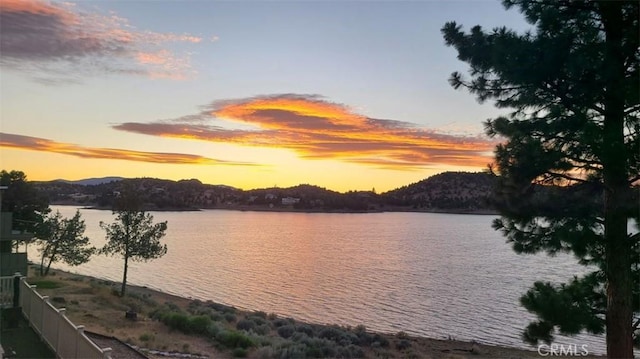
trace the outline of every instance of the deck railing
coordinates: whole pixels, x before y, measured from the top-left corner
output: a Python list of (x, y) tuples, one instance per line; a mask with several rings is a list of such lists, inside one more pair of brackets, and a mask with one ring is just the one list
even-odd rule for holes
[(14, 284), (15, 276), (4, 276), (0, 278), (0, 308), (9, 308), (13, 306), (14, 292), (15, 292), (14, 288)]
[(58, 358), (64, 359), (69, 358), (94, 358), (99, 359), (110, 358), (111, 348), (100, 348), (93, 341), (88, 338), (84, 332), (84, 326), (76, 326), (66, 317), (64, 308), (60, 309), (55, 308), (49, 301), (48, 296), (41, 296), (36, 290), (36, 285), (29, 285), (23, 276), (20, 280), (20, 304), (24, 315), (29, 321), (34, 329), (42, 338), (56, 353)]

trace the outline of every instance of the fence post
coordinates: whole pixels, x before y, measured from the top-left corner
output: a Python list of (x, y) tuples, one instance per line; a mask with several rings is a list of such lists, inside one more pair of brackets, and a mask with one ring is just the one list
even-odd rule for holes
[(58, 353), (60, 345), (60, 331), (61, 323), (64, 322), (66, 310), (65, 308), (60, 308), (62, 309), (58, 309), (58, 319), (56, 331), (55, 348), (55, 352)]
[(83, 332), (85, 327), (82, 325), (80, 325), (76, 327), (76, 341), (75, 356), (73, 357), (77, 358), (79, 357), (78, 354), (78, 345)]
[(39, 328), (40, 336), (44, 341), (44, 315), (46, 307), (49, 302), (49, 296), (43, 296), (42, 299), (42, 305), (40, 319)]
[(20, 273), (16, 272), (14, 275), (13, 282), (13, 308), (17, 308), (20, 307), (20, 278), (22, 277)]
[(103, 358), (104, 359), (111, 359), (111, 356), (112, 348), (108, 347), (103, 349), (102, 348)]
[(31, 290), (30, 297), (30, 307), (29, 318), (32, 318), (33, 316), (33, 312), (35, 309), (35, 307), (33, 305), (33, 299), (34, 297), (38, 298), (37, 297), (34, 292), (36, 292), (37, 286), (38, 285), (30, 285), (30, 292)]

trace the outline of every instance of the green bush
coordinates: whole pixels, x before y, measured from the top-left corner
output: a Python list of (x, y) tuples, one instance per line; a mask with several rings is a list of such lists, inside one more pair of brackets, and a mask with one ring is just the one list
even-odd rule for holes
[(228, 323), (232, 323), (232, 322), (236, 321), (236, 316), (232, 313), (229, 312), (224, 314), (224, 318)]
[(62, 285), (60, 282), (48, 280), (37, 280), (39, 281), (34, 281), (28, 284), (35, 285), (37, 289), (55, 289), (61, 287)]
[(246, 357), (248, 353), (247, 349), (243, 348), (235, 348), (232, 352), (233, 357), (240, 358), (244, 358)]
[(312, 337), (314, 336), (314, 330), (310, 325), (306, 324), (296, 325), (296, 331), (302, 333), (306, 334), (307, 336)]
[(270, 333), (271, 329), (271, 328), (268, 324), (264, 324), (262, 325), (258, 325), (254, 330), (255, 333), (259, 335), (266, 335)]
[(288, 319), (282, 318), (277, 318), (272, 321), (272, 325), (276, 328), (282, 327), (283, 326), (292, 324)]
[(206, 329), (206, 334), (212, 337), (216, 337), (222, 330), (216, 323), (213, 322), (209, 324)]
[(232, 313), (232, 314), (237, 312), (236, 308), (222, 304), (217, 303), (210, 301), (208, 301), (204, 304), (208, 307), (222, 313)]
[(373, 336), (371, 344), (373, 346), (378, 346), (384, 348), (390, 347), (389, 346), (389, 342), (387, 338), (376, 333)]
[(162, 322), (169, 326), (172, 329), (187, 333), (188, 331), (188, 327), (189, 319), (187, 315), (181, 313), (173, 312), (163, 317)]
[(236, 325), (236, 329), (240, 330), (249, 331), (253, 330), (256, 328), (256, 324), (254, 321), (247, 319), (241, 319)]
[(337, 356), (337, 352), (335, 343), (325, 339), (313, 338), (308, 338), (301, 341), (306, 345), (307, 351), (307, 356), (313, 358), (324, 358), (335, 357)]
[(189, 317), (188, 322), (188, 332), (200, 334), (207, 334), (207, 329), (212, 322), (209, 316), (202, 315), (195, 316)]
[(334, 341), (337, 341), (342, 336), (342, 332), (340, 329), (333, 327), (327, 327), (322, 329), (321, 329), (318, 335), (319, 338), (326, 339)]
[(292, 325), (286, 325), (279, 327), (277, 330), (278, 335), (286, 339), (286, 338), (290, 338), (296, 331), (295, 327)]
[(238, 331), (231, 330), (229, 331), (223, 331), (219, 332), (216, 338), (220, 344), (228, 348), (242, 348), (246, 349), (253, 346), (254, 344), (253, 340), (248, 336)]
[(252, 317), (258, 317), (263, 319), (267, 319), (267, 313), (262, 311), (257, 311), (252, 314)]
[(210, 334), (210, 326), (213, 322), (209, 316), (203, 315), (190, 316), (190, 315), (179, 312), (174, 312), (170, 311), (166, 308), (161, 308), (150, 313), (150, 317), (160, 321), (172, 329), (177, 330), (186, 334)]
[[(263, 325), (268, 323), (266, 319), (260, 315), (255, 315), (255, 314), (250, 316), (246, 318), (252, 321), (257, 325), (255, 326)], [(266, 317), (266, 314), (265, 315)]]
[(277, 349), (274, 357), (282, 359), (303, 359), (307, 357), (307, 352), (308, 348), (303, 344), (294, 344), (292, 345), (285, 345), (278, 348)]

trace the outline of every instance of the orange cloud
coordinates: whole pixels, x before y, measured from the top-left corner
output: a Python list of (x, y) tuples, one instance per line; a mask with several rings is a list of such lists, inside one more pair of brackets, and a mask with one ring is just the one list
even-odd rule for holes
[[(151, 135), (247, 145), (283, 148), (295, 151), (300, 157), (312, 159), (336, 159), (348, 162), (398, 169), (408, 169), (440, 164), (483, 167), (492, 160), (488, 154), (494, 147), (496, 143), (482, 137), (456, 136), (417, 127), (411, 123), (389, 120), (373, 119), (356, 113), (344, 105), (327, 101), (320, 96), (308, 95), (284, 94), (286, 95), (262, 96), (232, 100), (216, 101), (209, 105), (198, 115), (190, 115), (171, 121), (160, 121), (152, 123), (125, 123), (113, 126), (115, 129)], [(220, 122), (240, 122), (256, 128), (251, 130), (230, 129), (214, 125)]]
[(113, 14), (109, 15), (82, 11), (70, 3), (58, 3), (35, 0), (1, 0), (0, 5), (0, 46), (2, 50), (1, 63), (9, 68), (32, 73), (47, 83), (52, 76), (72, 78), (81, 75), (101, 73), (137, 74), (158, 78), (185, 78), (192, 74), (188, 53), (178, 54), (163, 48), (163, 44), (170, 42), (200, 43), (202, 38), (188, 34), (157, 33), (150, 31), (138, 31), (125, 19)]
[(46, 139), (5, 133), (0, 133), (0, 147), (63, 154), (83, 158), (106, 159), (111, 159), (144, 162), (168, 164), (191, 164), (214, 165), (240, 165), (251, 166), (256, 164), (241, 162), (232, 162), (213, 159), (196, 155), (175, 153), (144, 152), (121, 149), (101, 148), (96, 148), (79, 146), (74, 144), (62, 143)]

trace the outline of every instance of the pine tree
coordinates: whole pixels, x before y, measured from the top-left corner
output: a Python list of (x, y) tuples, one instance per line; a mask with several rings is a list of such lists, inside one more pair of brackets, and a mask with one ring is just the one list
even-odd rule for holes
[[(504, 0), (505, 8), (518, 7), (533, 28), (530, 32), (519, 34), (504, 27), (486, 31), (477, 25), (467, 34), (454, 22), (447, 23), (442, 30), (446, 43), (456, 49), (460, 60), (468, 63), (470, 79), (453, 72), (450, 82), (454, 88), (466, 88), (481, 101), (492, 100), (498, 108), (511, 109), (510, 114), (486, 121), (486, 133), (501, 140), (495, 151), (495, 169), (501, 174), (495, 201), (501, 216), (494, 224), (519, 253), (573, 253), (581, 263), (593, 269), (592, 273), (560, 285), (538, 282), (520, 299), (523, 305), (539, 318), (528, 326), (523, 336), (527, 342), (551, 341), (556, 330), (565, 334), (606, 332), (608, 357), (633, 358), (633, 341), (638, 345), (640, 330), (640, 239), (638, 232), (640, 217), (639, 186), (640, 174), (640, 78), (639, 1), (543, 0)], [(635, 222), (631, 233), (627, 233), (630, 222)]]
[(160, 239), (166, 235), (167, 221), (153, 224), (153, 216), (141, 209), (142, 205), (137, 191), (133, 188), (125, 185), (114, 206), (114, 212), (116, 216), (116, 222), (109, 224), (100, 221), (100, 225), (106, 232), (107, 243), (99, 252), (110, 255), (121, 255), (124, 261), (123, 278), (120, 296), (125, 296), (126, 288), (129, 261), (146, 261), (164, 256), (167, 251), (167, 245), (160, 243)]
[(79, 211), (71, 218), (64, 218), (58, 210), (56, 214), (48, 216), (36, 231), (41, 254), (40, 273), (41, 276), (46, 276), (49, 272), (52, 263), (62, 261), (73, 266), (79, 265), (88, 262), (90, 258), (96, 251), (94, 247), (90, 246), (90, 239), (84, 235), (86, 227), (84, 220), (81, 219), (81, 215)]

